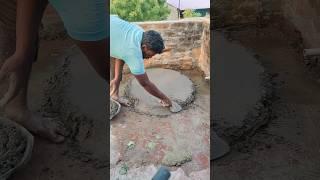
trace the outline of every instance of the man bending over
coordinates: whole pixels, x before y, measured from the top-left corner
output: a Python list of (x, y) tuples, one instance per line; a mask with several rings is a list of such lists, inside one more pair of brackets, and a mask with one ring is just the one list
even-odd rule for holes
[(131, 72), (143, 88), (152, 95), (160, 99), (161, 105), (166, 106), (172, 106), (171, 100), (154, 85), (149, 79), (145, 71), (144, 64), (144, 59), (152, 58), (155, 54), (159, 54), (165, 51), (165, 47), (161, 35), (157, 32), (152, 30), (143, 32), (145, 31), (137, 25), (128, 22), (121, 19), (115, 15), (110, 15), (110, 54), (114, 59), (114, 77), (110, 83), (110, 94), (111, 98), (115, 100), (124, 105), (128, 106), (128, 100), (125, 99), (119, 96), (119, 88), (122, 77), (123, 66), (126, 62)]

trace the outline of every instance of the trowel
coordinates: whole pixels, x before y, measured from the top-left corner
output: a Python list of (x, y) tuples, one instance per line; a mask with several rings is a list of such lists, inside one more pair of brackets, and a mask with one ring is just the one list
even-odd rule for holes
[(182, 109), (182, 108), (177, 102), (173, 101), (172, 102), (172, 106), (170, 107), (170, 111), (173, 113), (177, 113), (181, 111)]
[[(181, 111), (182, 109), (182, 107), (175, 101), (170, 101), (172, 102), (172, 106), (169, 107), (169, 110), (173, 113), (177, 113)], [(161, 100), (159, 100), (159, 102), (163, 107), (167, 107), (170, 105), (168, 104), (167, 104)]]

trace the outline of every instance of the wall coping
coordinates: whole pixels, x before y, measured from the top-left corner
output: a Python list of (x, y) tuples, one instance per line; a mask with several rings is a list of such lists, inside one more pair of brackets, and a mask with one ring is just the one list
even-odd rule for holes
[(210, 17), (196, 17), (194, 18), (189, 18), (177, 20), (172, 20), (156, 21), (148, 21), (138, 22), (134, 22), (132, 23), (139, 24), (159, 24), (174, 23), (178, 23), (195, 22), (203, 22), (210, 23)]

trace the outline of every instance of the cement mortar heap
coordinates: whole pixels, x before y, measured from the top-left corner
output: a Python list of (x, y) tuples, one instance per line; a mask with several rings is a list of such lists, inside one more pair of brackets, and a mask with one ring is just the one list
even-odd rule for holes
[(114, 101), (110, 100), (110, 116), (114, 116), (116, 113), (119, 107), (118, 106)]
[[(176, 71), (168, 69), (156, 68), (148, 69), (147, 68), (146, 72), (150, 80), (166, 95), (172, 100), (184, 108), (188, 105), (194, 101), (195, 88), (191, 80), (186, 76)], [(127, 81), (124, 92), (125, 96), (132, 101), (134, 105), (133, 110), (139, 113), (148, 115), (161, 116), (167, 116), (173, 113), (167, 108), (161, 106), (158, 99), (148, 93), (138, 82), (135, 78), (131, 78), (131, 79)]]
[(109, 107), (110, 105), (109, 113), (109, 117), (110, 121), (112, 119), (120, 112), (121, 108), (121, 104), (114, 100), (110, 98), (110, 100)]
[(56, 72), (45, 83), (45, 94), (40, 111), (47, 117), (59, 117), (58, 120), (66, 128), (69, 133), (69, 135), (66, 140), (66, 156), (67, 156), (77, 161), (88, 162), (96, 169), (102, 168), (106, 168), (108, 163), (108, 156), (103, 147), (107, 147), (106, 126), (107, 128), (107, 108), (106, 89), (108, 88), (108, 84), (101, 78), (96, 73), (80, 50), (76, 48), (70, 49), (61, 56), (62, 65), (58, 66)]

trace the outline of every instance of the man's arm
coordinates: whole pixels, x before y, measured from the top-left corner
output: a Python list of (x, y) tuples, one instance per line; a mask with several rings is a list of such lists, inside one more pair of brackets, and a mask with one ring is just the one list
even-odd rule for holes
[(17, 0), (16, 31), (16, 49), (14, 54), (6, 60), (4, 64), (1, 66), (0, 75), (0, 80), (9, 73), (19, 70), (23, 65), (27, 61), (33, 61), (33, 58), (36, 52), (36, 44), (38, 33), (38, 31), (43, 13), (47, 4), (47, 0)]
[(119, 59), (115, 59), (114, 72), (114, 74), (112, 78), (113, 78), (110, 83), (110, 94), (114, 99), (114, 97), (118, 97), (120, 83), (122, 80), (122, 72), (124, 64), (125, 64), (124, 61), (123, 61)]
[(135, 75), (135, 77), (143, 88), (152, 95), (160, 99), (164, 102), (170, 106), (172, 105), (171, 100), (156, 87), (149, 79), (146, 73), (145, 73), (141, 75)]
[(33, 54), (36, 48), (35, 47), (36, 42), (38, 34), (38, 32), (42, 17), (44, 11), (47, 5), (48, 1), (46, 0), (17, 0), (17, 10), (16, 33), (16, 52), (17, 54), (26, 55)]
[(125, 63), (124, 61), (119, 59), (115, 59), (115, 66), (114, 79), (119, 80), (117, 81), (122, 81), (122, 75), (123, 67)]
[(43, 13), (47, 5), (47, 0), (17, 0), (16, 17), (16, 49), (13, 55), (8, 58), (4, 62), (1, 66), (0, 71), (0, 83), (6, 76), (11, 75), (10, 85), (8, 91), (4, 97), (0, 101), (0, 105), (3, 106), (9, 102), (12, 98), (16, 96), (21, 86), (27, 86), (24, 84), (28, 82), (21, 82), (16, 76), (21, 73), (27, 71), (30, 66), (29, 64), (33, 61), (37, 50), (36, 44), (38, 33), (38, 31)]

